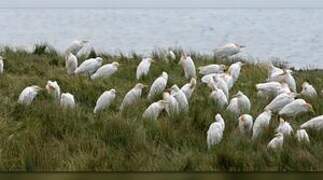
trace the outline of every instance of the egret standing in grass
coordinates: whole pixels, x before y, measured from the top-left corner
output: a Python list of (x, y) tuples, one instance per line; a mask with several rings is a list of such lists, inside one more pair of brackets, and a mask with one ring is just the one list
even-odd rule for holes
[(103, 59), (100, 57), (96, 57), (98, 58), (91, 58), (87, 60), (85, 60), (79, 67), (78, 66), (74, 72), (76, 74), (84, 74), (91, 75), (96, 72), (101, 65), (102, 65)]
[(48, 93), (52, 96), (58, 101), (59, 101), (61, 95), (61, 91), (59, 86), (57, 82), (58, 81), (48, 81), (46, 85), (46, 89)]
[(175, 97), (173, 96), (168, 92), (164, 92), (163, 95), (163, 100), (167, 101), (167, 104), (165, 108), (166, 111), (169, 116), (173, 116), (178, 114), (179, 112), (179, 105)]
[(222, 110), (228, 103), (228, 101), (226, 96), (222, 89), (220, 89), (216, 86), (213, 86), (212, 89), (212, 91), (210, 95), (210, 97)]
[(67, 48), (66, 53), (67, 54), (72, 53), (76, 55), (77, 55), (80, 50), (89, 42), (85, 40), (76, 40), (74, 41), (73, 41), (71, 45)]
[(73, 95), (69, 93), (62, 93), (61, 96), (60, 101), (60, 105), (64, 108), (71, 108), (71, 109), (75, 108), (75, 100)]
[(101, 95), (98, 99), (96, 103), (96, 105), (93, 111), (95, 113), (96, 113), (105, 109), (109, 107), (115, 99), (116, 95), (116, 90), (114, 89), (110, 89), (112, 90), (106, 91), (102, 94)]
[(241, 62), (237, 62), (233, 64), (228, 68), (228, 73), (230, 74), (233, 79), (233, 80), (235, 83), (238, 79), (240, 74), (241, 68), (241, 67), (245, 64)]
[(225, 123), (223, 118), (222, 118), (221, 114), (217, 114), (215, 117), (215, 122), (212, 123), (209, 128), (207, 132), (207, 144), (209, 149), (213, 146), (220, 143), (223, 137), (223, 133), (225, 128)]
[(316, 97), (318, 95), (317, 92), (313, 86), (307, 82), (304, 82), (302, 85), (302, 90), (300, 94), (306, 97)]
[(297, 99), (293, 101), (285, 106), (279, 111), (279, 115), (283, 117), (289, 117), (294, 118), (298, 115), (304, 114), (305, 113), (309, 111), (313, 112), (314, 114), (314, 110), (311, 104), (307, 103), (304, 99)]
[(253, 123), (253, 117), (251, 115), (247, 114), (244, 114), (240, 116), (238, 120), (239, 120), (239, 129), (241, 134), (247, 135), (252, 133)]
[(3, 62), (4, 58), (1, 56), (0, 57), (0, 74), (3, 74), (4, 70), (4, 60)]
[(143, 58), (142, 60), (137, 67), (136, 74), (136, 79), (138, 80), (142, 78), (143, 76), (147, 76), (149, 72), (152, 61), (153, 62), (152, 58)]
[(109, 77), (113, 74), (118, 71), (119, 63), (115, 61), (115, 62), (110, 63), (112, 64), (107, 64), (102, 66), (93, 74), (92, 74), (90, 78), (93, 80), (100, 78), (105, 78)]
[(288, 84), (289, 88), (294, 92), (296, 93), (297, 92), (296, 89), (296, 82), (293, 76), (292, 75), (290, 70), (284, 69), (282, 74), (277, 75), (272, 78), (271, 81), (275, 81)]
[(237, 115), (239, 115), (241, 113), (249, 113), (251, 108), (251, 103), (248, 97), (240, 91), (235, 95), (234, 95), (230, 102), (229, 107), (228, 105), (227, 110)]
[(199, 73), (200, 74), (204, 75), (216, 73), (223, 73), (225, 71), (226, 67), (226, 65), (220, 64), (209, 64), (211, 65), (202, 66), (198, 67)]
[(317, 130), (322, 130), (323, 128), (323, 115), (322, 115), (315, 117), (304, 123), (299, 127), (302, 128), (304, 129), (307, 128)]
[(171, 89), (172, 93), (170, 93), (174, 96), (178, 103), (179, 109), (180, 112), (184, 112), (184, 113), (188, 112), (189, 108), (189, 104), (187, 99), (183, 91), (182, 91), (176, 84), (171, 87)]
[(296, 137), (299, 142), (304, 142), (309, 143), (310, 141), (309, 137), (305, 129), (299, 129), (298, 131), (297, 129), (296, 136)]
[(280, 122), (278, 128), (277, 126), (276, 131), (277, 133), (281, 133), (285, 136), (289, 136), (293, 133), (293, 129), (291, 125), (287, 122), (283, 120), (285, 119), (280, 118)]
[(296, 94), (294, 93), (282, 93), (273, 99), (265, 108), (265, 109), (270, 110), (275, 113), (277, 113), (278, 112), (288, 104), (294, 101), (296, 96)]
[(219, 58), (227, 57), (237, 54), (241, 51), (242, 48), (246, 48), (245, 47), (244, 45), (240, 45), (236, 43), (230, 43), (226, 44), (222, 47), (219, 48), (214, 51), (214, 55)]
[(156, 98), (154, 97), (160, 94), (162, 94), (165, 89), (167, 85), (168, 78), (168, 74), (166, 72), (162, 72), (162, 74), (155, 80), (151, 86), (150, 90), (148, 94), (148, 98), (149, 100), (153, 100), (153, 98)]
[(184, 56), (183, 54), (179, 62), (179, 63), (182, 67), (184, 71), (185, 77), (187, 79), (196, 78), (196, 70), (195, 65), (191, 57), (184, 54)]
[(122, 111), (126, 108), (131, 106), (138, 102), (140, 100), (143, 88), (147, 87), (147, 86), (141, 83), (137, 83), (130, 91), (128, 91), (123, 100), (120, 106), (120, 111)]
[(283, 146), (284, 139), (284, 135), (281, 133), (277, 133), (273, 139), (268, 143), (267, 148), (274, 151), (281, 150)]
[(263, 132), (267, 127), (268, 129), (271, 120), (272, 114), (273, 113), (269, 110), (266, 110), (262, 113), (256, 118), (254, 123), (253, 128), (252, 140), (254, 140), (258, 138)]
[(38, 86), (34, 85), (33, 86), (29, 86), (24, 89), (19, 96), (18, 101), (19, 104), (30, 105), (35, 98), (38, 94), (40, 90), (41, 90), (43, 89)]
[(191, 97), (191, 96), (195, 89), (196, 86), (196, 82), (197, 83), (195, 78), (192, 78), (190, 82), (181, 87), (181, 89), (184, 93), (188, 101), (190, 99)]
[(76, 69), (78, 65), (78, 61), (76, 56), (71, 53), (70, 52), (68, 56), (66, 56), (65, 64), (66, 70), (67, 68), (67, 72), (69, 75), (73, 74)]
[(163, 100), (159, 100), (159, 101), (152, 103), (144, 112), (142, 116), (144, 119), (148, 119), (157, 120), (160, 114), (166, 107), (168, 103), (167, 101)]

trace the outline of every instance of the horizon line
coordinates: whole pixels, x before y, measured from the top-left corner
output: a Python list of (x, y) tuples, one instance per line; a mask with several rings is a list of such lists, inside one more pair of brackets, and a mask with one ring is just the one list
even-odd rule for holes
[(0, 7), (0, 9), (323, 9), (323, 7), (310, 7), (312, 6), (306, 7), (261, 7), (262, 6), (256, 7), (230, 7), (226, 6), (220, 7), (176, 7), (157, 7), (153, 6), (141, 7), (137, 6), (139, 7), (106, 7), (92, 6), (86, 7), (82, 6), (78, 7), (68, 7), (56, 6), (52, 7), (40, 6), (36, 7), (28, 6), (12, 7), (9, 6), (5, 7)]

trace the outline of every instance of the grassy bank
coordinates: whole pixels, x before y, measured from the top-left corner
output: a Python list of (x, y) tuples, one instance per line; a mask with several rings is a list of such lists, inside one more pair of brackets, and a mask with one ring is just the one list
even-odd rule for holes
[[(21, 50), (13, 51), (8, 48), (4, 48), (0, 55), (6, 57), (4, 74), (0, 76), (0, 170), (45, 171), (216, 171), (250, 171), (323, 170), (323, 133), (308, 131), (311, 139), (311, 145), (297, 143), (294, 138), (286, 139), (283, 151), (279, 153), (268, 152), (266, 148), (267, 144), (274, 135), (273, 129), (277, 127), (278, 123), (277, 116), (273, 117), (270, 130), (257, 142), (251, 142), (250, 137), (241, 136), (237, 128), (238, 121), (229, 114), (218, 110), (208, 97), (211, 90), (199, 83), (190, 101), (190, 109), (189, 114), (170, 119), (164, 112), (157, 122), (141, 120), (141, 114), (150, 103), (146, 98), (149, 89), (144, 90), (143, 98), (138, 105), (122, 114), (118, 112), (118, 108), (124, 96), (137, 82), (135, 78), (136, 67), (141, 59), (139, 55), (133, 54), (130, 58), (120, 55), (114, 56), (106, 54), (100, 54), (104, 59), (104, 64), (117, 60), (121, 65), (118, 72), (109, 78), (92, 81), (86, 76), (70, 76), (65, 72), (64, 57), (52, 51), (47, 53), (40, 49), (32, 53)], [(57, 80), (63, 92), (70, 92), (75, 96), (77, 105), (76, 110), (65, 110), (59, 107), (52, 98), (48, 96), (46, 92), (41, 92), (31, 106), (27, 107), (17, 104), (17, 100), (20, 93), (26, 86), (33, 85), (45, 86), (48, 80)], [(255, 83), (264, 82), (267, 76), (267, 70), (261, 65), (249, 64), (243, 67), (238, 81), (230, 92), (231, 96), (239, 90), (243, 92), (251, 99), (252, 105), (251, 113), (255, 118), (269, 102), (256, 97)], [(151, 65), (149, 76), (140, 82), (150, 85), (164, 70), (169, 73), (168, 88), (173, 84), (182, 85), (186, 83), (181, 67), (176, 62), (164, 63), (165, 56), (161, 53), (153, 53), (153, 58), (157, 61)], [(208, 151), (206, 141), (206, 133), (216, 113), (221, 113), (225, 119), (226, 127), (223, 140), (220, 144)], [(117, 92), (117, 99), (110, 108), (96, 116), (92, 112), (99, 95), (110, 88), (115, 88)], [(294, 75), (298, 84), (298, 92), (303, 81), (309, 81), (318, 90), (323, 89), (323, 71), (296, 71)], [(323, 114), (323, 97), (307, 100), (314, 105), (315, 114), (304, 114), (291, 123), (295, 131), (299, 125), (314, 116)], [(227, 63), (210, 56), (191, 53), (197, 66), (213, 63)], [(80, 64), (87, 56), (78, 60)]]

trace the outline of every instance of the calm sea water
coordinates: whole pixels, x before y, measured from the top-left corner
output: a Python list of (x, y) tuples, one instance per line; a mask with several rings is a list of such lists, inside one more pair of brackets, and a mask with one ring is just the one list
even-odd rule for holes
[(296, 67), (308, 67), (323, 68), (323, 9), (0, 9), (0, 46), (9, 45), (30, 48), (32, 44), (46, 41), (61, 51), (66, 48), (72, 40), (79, 39), (90, 40), (92, 46), (101, 51), (113, 53), (121, 51), (126, 52), (134, 51), (144, 54), (150, 52), (155, 48), (182, 47), (186, 49), (209, 53), (215, 48), (229, 42), (238, 42), (248, 47), (242, 54), (262, 59), (273, 56), (285, 59)]

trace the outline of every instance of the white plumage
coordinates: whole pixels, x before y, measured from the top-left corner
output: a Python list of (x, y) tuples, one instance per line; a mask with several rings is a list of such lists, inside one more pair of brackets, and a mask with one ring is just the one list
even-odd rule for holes
[(61, 96), (60, 101), (60, 105), (65, 108), (75, 108), (75, 100), (73, 95), (69, 93), (62, 93)]
[(144, 112), (142, 116), (143, 118), (148, 119), (157, 120), (157, 119), (159, 115), (162, 111), (163, 110), (165, 109), (167, 105), (167, 101), (163, 100), (159, 100), (159, 101), (152, 103)]
[(236, 82), (238, 79), (240, 74), (241, 68), (243, 65), (243, 63), (241, 62), (237, 62), (233, 64), (228, 68), (228, 73), (230, 74), (233, 79), (233, 82)]
[(267, 81), (271, 81), (272, 79), (273, 78), (278, 75), (283, 73), (284, 72), (283, 69), (276, 67), (271, 63), (270, 63), (268, 75)]
[(239, 116), (240, 112), (239, 104), (238, 99), (236, 96), (234, 99), (233, 97), (230, 101), (228, 107), (227, 105), (226, 111), (227, 111), (234, 114), (235, 116)]
[(268, 128), (271, 120), (272, 112), (270, 110), (266, 110), (258, 116), (255, 120), (254, 122), (253, 129), (252, 139), (254, 140), (260, 136), (263, 133), (264, 129)]
[(47, 92), (57, 100), (59, 100), (61, 95), (61, 91), (59, 86), (57, 82), (58, 81), (48, 81), (46, 85), (46, 88)]
[(293, 101), (294, 101), (296, 94), (294, 93), (283, 93), (279, 95), (272, 100), (265, 108), (266, 109), (270, 110), (275, 113), (279, 112), (282, 108)]
[(195, 78), (192, 78), (190, 82), (182, 86), (181, 89), (184, 93), (188, 101), (190, 99), (191, 97), (191, 96), (195, 89), (196, 85), (196, 83), (197, 83)]
[(268, 143), (267, 147), (268, 149), (276, 151), (277, 150), (281, 150), (283, 146), (284, 136), (282, 133), (277, 133), (273, 139)]
[(225, 128), (225, 124), (224, 120), (220, 114), (217, 114), (215, 117), (215, 122), (212, 123), (209, 128), (207, 132), (207, 140), (208, 148), (210, 148), (215, 145), (220, 143), (223, 137), (223, 133)]
[(220, 58), (227, 57), (234, 55), (240, 52), (242, 48), (246, 47), (245, 46), (234, 43), (229, 43), (227, 44), (226, 44), (222, 47), (219, 48), (215, 50), (214, 54), (215, 56)]
[(179, 113), (179, 106), (177, 101), (176, 98), (169, 93), (168, 92), (164, 92), (163, 95), (163, 100), (167, 101), (167, 104), (165, 108), (166, 111), (169, 116), (173, 116)]
[(103, 110), (107, 108), (111, 105), (114, 100), (116, 96), (116, 90), (114, 89), (110, 89), (112, 90), (106, 91), (98, 98), (98, 99), (96, 103), (96, 105), (93, 112), (96, 113)]
[(1, 56), (0, 57), (0, 74), (3, 74), (4, 70), (4, 60), (3, 62), (4, 58)]
[(169, 52), (168, 50), (168, 54), (171, 60), (175, 60), (176, 59), (176, 55), (171, 49)]
[(265, 82), (267, 83), (262, 83), (256, 84), (256, 88), (258, 92), (258, 95), (263, 96), (268, 98), (273, 97), (275, 97), (280, 94), (286, 92), (290, 92), (288, 85), (286, 83), (272, 82)]
[(240, 91), (231, 99), (229, 106), (228, 105), (227, 110), (235, 114), (235, 115), (239, 115), (241, 113), (249, 113), (251, 108), (251, 103), (248, 97), (245, 95)]
[(19, 104), (30, 105), (41, 89), (39, 86), (34, 85), (32, 86), (26, 87), (21, 93), (19, 96), (18, 101)]
[(168, 74), (165, 72), (163, 72), (153, 83), (151, 86), (150, 90), (148, 94), (148, 98), (149, 100), (153, 100), (154, 97), (160, 94), (162, 94), (165, 89), (167, 85), (168, 78)]
[(141, 83), (137, 83), (130, 91), (128, 91), (123, 100), (120, 106), (120, 111), (123, 111), (125, 107), (126, 108), (130, 106), (131, 106), (139, 101), (141, 97), (143, 87), (147, 87)]
[(173, 85), (171, 88), (172, 93), (170, 93), (174, 96), (178, 103), (180, 113), (181, 112), (188, 112), (189, 108), (189, 104), (187, 99), (183, 91), (179, 89), (180, 88), (176, 85)]
[(277, 127), (275, 131), (278, 133), (282, 133), (285, 136), (289, 136), (293, 133), (293, 129), (291, 125), (287, 122), (283, 120), (285, 119), (280, 118), (280, 123), (278, 127)]
[(91, 79), (93, 80), (99, 78), (105, 78), (109, 77), (113, 74), (118, 71), (119, 63), (117, 62), (112, 62), (111, 64), (107, 64), (100, 67), (95, 73), (91, 75)]
[(300, 94), (306, 97), (316, 97), (318, 95), (317, 92), (313, 86), (307, 82), (304, 82), (302, 85), (302, 90)]
[(298, 115), (305, 113), (309, 111), (314, 111), (312, 105), (308, 103), (303, 99), (296, 99), (285, 106), (279, 111), (279, 115), (281, 116), (288, 117), (296, 117)]
[(73, 74), (76, 69), (78, 65), (78, 61), (76, 56), (71, 53), (70, 52), (68, 56), (66, 56), (65, 64), (66, 70), (67, 68), (67, 72), (69, 75)]
[(322, 115), (315, 117), (304, 123), (299, 127), (301, 128), (308, 128), (312, 129), (319, 130), (323, 129), (323, 115)]
[(87, 60), (85, 60), (79, 67), (78, 66), (74, 72), (76, 74), (84, 74), (91, 75), (95, 72), (96, 72), (98, 68), (102, 65), (103, 59), (100, 57), (96, 57), (98, 58), (91, 58)]
[(297, 92), (296, 89), (296, 82), (293, 76), (292, 75), (290, 70), (285, 69), (284, 68), (283, 73), (277, 75), (271, 78), (271, 81), (275, 81), (288, 84), (288, 85), (291, 90), (291, 91), (296, 93)]
[(211, 65), (202, 66), (198, 67), (199, 73), (200, 74), (204, 75), (216, 73), (223, 73), (225, 71), (226, 67), (226, 65), (220, 64), (209, 64)]
[(76, 55), (77, 55), (80, 50), (88, 43), (88, 41), (82, 40), (83, 41), (77, 40), (75, 40), (75, 42), (74, 40), (68, 48), (67, 47), (66, 54), (72, 53)]
[(297, 129), (296, 136), (296, 137), (299, 142), (304, 142), (309, 143), (310, 141), (309, 137), (305, 129), (299, 129), (298, 131)]
[(225, 107), (228, 103), (227, 97), (226, 96), (222, 89), (220, 89), (215, 86), (212, 89), (212, 91), (210, 95), (210, 97), (221, 109)]
[(244, 114), (240, 116), (238, 120), (239, 120), (239, 127), (240, 133), (244, 134), (245, 135), (251, 134), (253, 126), (253, 117), (251, 115), (247, 114)]
[(182, 67), (184, 71), (185, 77), (187, 79), (196, 78), (196, 70), (195, 65), (191, 57), (189, 56), (187, 56), (183, 55), (180, 60), (179, 63)]
[(151, 63), (154, 61), (150, 58), (143, 58), (142, 60), (137, 67), (136, 74), (136, 78), (138, 81), (141, 77), (149, 75), (148, 74), (150, 69)]

